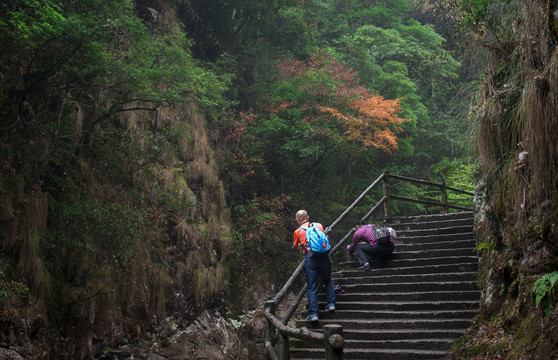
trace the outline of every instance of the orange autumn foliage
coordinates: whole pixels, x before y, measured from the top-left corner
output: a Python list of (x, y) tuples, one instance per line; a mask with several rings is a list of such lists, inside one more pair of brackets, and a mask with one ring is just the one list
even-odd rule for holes
[(398, 114), (401, 110), (399, 105), (400, 99), (391, 100), (387, 100), (378, 95), (373, 95), (351, 101), (348, 105), (352, 111), (344, 113), (332, 107), (319, 106), (320, 111), (327, 114), (338, 120), (345, 129), (345, 135), (347, 140), (360, 145), (359, 151), (373, 147), (388, 153), (398, 149), (396, 138), (396, 133), (401, 132), (402, 128), (398, 125), (409, 120), (400, 118)]

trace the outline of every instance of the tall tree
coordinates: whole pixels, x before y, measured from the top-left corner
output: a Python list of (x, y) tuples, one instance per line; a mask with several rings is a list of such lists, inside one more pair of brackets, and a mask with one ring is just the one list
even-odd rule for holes
[[(252, 115), (242, 117), (235, 129), (242, 129), (242, 137), (234, 136), (235, 145), (241, 154), (239, 165), (244, 168), (247, 159), (259, 159), (252, 162), (258, 172), (268, 174), (276, 189), (267, 188), (265, 192), (285, 192), (292, 194), (313, 193), (314, 185), (327, 186), (331, 183), (318, 175), (326, 169), (344, 169), (339, 173), (345, 173), (347, 164), (346, 157), (354, 157), (369, 148), (387, 152), (397, 149), (396, 134), (402, 131), (400, 126), (405, 120), (399, 117), (399, 100), (387, 100), (378, 95), (373, 95), (361, 85), (355, 72), (322, 49), (311, 57), (308, 62), (287, 58), (278, 62), (270, 91)], [(298, 178), (302, 175), (308, 188), (300, 190)]]

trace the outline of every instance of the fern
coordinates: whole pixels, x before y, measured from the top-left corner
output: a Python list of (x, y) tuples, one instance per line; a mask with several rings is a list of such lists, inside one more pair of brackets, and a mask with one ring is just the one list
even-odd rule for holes
[[(555, 292), (557, 286), (558, 280), (558, 270), (553, 272), (545, 275), (536, 281), (533, 286), (531, 293), (535, 295), (535, 303), (537, 308), (543, 299), (548, 296), (553, 296)], [(553, 308), (553, 304), (551, 301), (545, 311), (548, 315), (548, 311)]]
[(475, 247), (473, 251), (479, 252), (483, 250), (488, 250), (486, 251), (490, 252), (492, 247), (493, 250), (494, 246), (493, 243), (489, 237), (487, 240), (480, 243)]

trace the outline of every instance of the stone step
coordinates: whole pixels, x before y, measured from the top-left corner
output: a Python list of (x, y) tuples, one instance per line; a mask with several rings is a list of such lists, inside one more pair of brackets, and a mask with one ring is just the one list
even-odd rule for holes
[(419, 230), (424, 229), (433, 229), (451, 227), (468, 227), (469, 231), (473, 229), (474, 223), (473, 218), (456, 218), (458, 219), (440, 220), (436, 220), (420, 222), (406, 222), (387, 224), (396, 230), (399, 235), (399, 231), (403, 232)]
[(450, 234), (432, 234), (428, 235), (422, 234), (410, 234), (399, 236), (399, 232), (395, 243), (408, 244), (439, 243), (451, 241), (468, 240), (475, 239), (472, 233), (469, 228), (468, 231), (460, 233)]
[(395, 266), (389, 267), (379, 267), (373, 261), (371, 264), (371, 271), (360, 271), (355, 269), (360, 265), (356, 261), (343, 263), (340, 263), (341, 270), (334, 273), (333, 275), (334, 279), (339, 278), (345, 278), (354, 277), (359, 278), (396, 275), (421, 274), (442, 274), (452, 272), (463, 272), (478, 271), (478, 261), (471, 262), (468, 258), (469, 262), (438, 264), (422, 264), (420, 261), (415, 264), (408, 264), (404, 267), (399, 267)]
[[(374, 262), (380, 263), (382, 262), (388, 265), (394, 261), (399, 260), (411, 259), (414, 260), (436, 257), (438, 258), (443, 257), (470, 256), (478, 258), (478, 253), (474, 251), (474, 241), (470, 240), (464, 240), (466, 241), (435, 243), (407, 244), (400, 244), (396, 243), (393, 253), (389, 259), (380, 260), (370, 259)], [(348, 254), (344, 248), (338, 258), (341, 263), (353, 262), (357, 261), (356, 253)]]
[[(399, 259), (395, 252), (393, 259), (385, 261), (374, 261), (370, 262), (371, 268), (375, 269), (398, 268), (404, 271), (404, 268), (433, 265), (433, 267), (441, 265), (461, 263), (471, 263), (478, 264), (479, 258), (476, 256), (470, 255), (448, 256), (438, 257), (440, 256), (435, 256), (427, 258), (415, 258)], [(339, 267), (343, 269), (357, 265), (356, 257), (354, 260), (345, 262), (340, 262)]]
[(388, 292), (398, 292), (427, 291), (435, 292), (438, 291), (454, 291), (477, 290), (479, 289), (475, 281), (452, 281), (426, 282), (402, 282), (380, 283), (364, 283), (353, 285), (345, 285), (343, 288), (346, 293), (338, 295), (341, 297), (351, 293), (365, 293)]
[[(351, 349), (344, 349), (343, 355), (343, 359), (348, 360), (361, 360), (365, 359), (384, 360), (428, 360), (443, 359), (447, 352), (443, 350), (430, 350), (408, 349), (400, 349), (396, 348), (392, 349), (378, 349), (355, 348)], [(304, 348), (302, 349), (293, 349), (290, 351), (291, 359), (325, 359), (325, 351), (322, 349)]]
[(377, 319), (381, 318), (394, 319), (438, 319), (442, 318), (447, 319), (455, 319), (470, 318), (474, 317), (477, 312), (475, 309), (467, 310), (410, 310), (406, 311), (402, 310), (395, 311), (391, 310), (367, 309), (357, 308), (349, 310), (345, 310), (338, 303), (336, 312), (331, 312), (324, 310), (318, 313), (320, 320), (351, 319)]
[(463, 212), (458, 212), (447, 214), (420, 215), (413, 216), (393, 217), (386, 219), (387, 223), (392, 225), (407, 224), (433, 223), (463, 219), (473, 219), (475, 214), (471, 211), (465, 211)]
[(473, 252), (476, 245), (476, 240), (469, 235), (463, 239), (453, 240), (442, 239), (438, 241), (434, 242), (426, 242), (421, 243), (415, 242), (396, 239), (395, 244), (395, 249), (399, 251), (414, 251), (436, 249), (468, 248)]
[[(480, 297), (480, 290), (468, 290), (464, 291), (458, 290), (456, 291), (418, 291), (396, 292), (367, 292), (347, 293), (336, 295), (336, 299), (342, 300), (347, 302), (352, 301), (364, 301), (366, 300), (370, 302), (381, 301), (391, 301), (395, 302), (402, 301), (430, 301), (434, 300), (438, 301), (443, 300), (478, 300)], [(326, 297), (322, 294), (318, 294), (319, 301), (324, 302)]]
[[(457, 246), (460, 242), (467, 245), (461, 247), (470, 247), (472, 251), (476, 245), (474, 236), (469, 232), (465, 233), (455, 234), (445, 234), (421, 236), (418, 235), (412, 236), (397, 237), (394, 242), (396, 248), (406, 246), (416, 246), (417, 249), (424, 248), (452, 248)], [(344, 251), (346, 247), (351, 244), (351, 239), (346, 240), (344, 245), (340, 251)], [(334, 247), (337, 243), (336, 238), (331, 239)]]
[[(468, 281), (477, 282), (477, 272), (470, 271), (468, 272), (452, 272), (428, 274), (415, 274), (417, 273), (405, 274), (396, 273), (389, 275), (382, 275), (374, 274), (374, 276), (368, 276), (368, 275), (356, 277), (342, 277), (337, 273), (333, 274), (335, 284), (339, 284), (343, 287), (350, 285), (369, 284), (373, 283), (378, 284), (397, 282), (397, 283), (426, 282), (441, 281), (439, 282), (454, 281)], [(361, 274), (364, 272), (360, 271), (358, 272)]]
[[(353, 340), (386, 340), (409, 339), (415, 339), (419, 340), (439, 338), (458, 337), (463, 334), (463, 329), (397, 329), (349, 329), (343, 329), (343, 335), (344, 339)], [(325, 328), (318, 325), (312, 331), (323, 334)], [(290, 338), (291, 343), (303, 343), (307, 341), (295, 338)]]
[(397, 227), (393, 227), (397, 234), (397, 238), (414, 237), (423, 237), (433, 235), (446, 235), (461, 234), (459, 233), (468, 234), (473, 237), (473, 231), (472, 225), (461, 225), (453, 226), (450, 224), (443, 224), (444, 227), (430, 228), (420, 228), (412, 230), (401, 230)]
[(466, 256), (475, 256), (477, 255), (472, 248), (468, 247), (441, 248), (425, 249), (415, 249), (412, 247), (398, 247), (394, 249), (393, 258), (397, 260), (410, 259), (420, 259), (434, 257), (443, 257)]
[(463, 330), (459, 329), (451, 330), (453, 329), (409, 329), (405, 330), (397, 329), (374, 329), (370, 330), (364, 329), (344, 329), (343, 334), (344, 338), (355, 340), (357, 339), (364, 340), (390, 340), (413, 339), (422, 339), (445, 338), (449, 337), (455, 339), (463, 334)]
[(295, 320), (297, 328), (306, 327), (311, 330), (321, 329), (324, 325), (333, 324), (343, 325), (343, 329), (395, 329), (401, 330), (416, 329), (438, 329), (466, 330), (473, 322), (472, 318), (433, 319), (399, 319), (385, 318), (363, 319), (324, 319), (319, 320), (317, 324), (310, 323), (305, 320)]
[[(479, 307), (479, 302), (477, 299), (473, 300), (441, 300), (419, 301), (409, 301), (405, 300), (397, 301), (375, 301), (373, 304), (374, 310), (381, 311), (442, 311), (446, 310), (450, 311), (465, 310), (477, 310)], [(360, 301), (347, 299), (343, 295), (336, 296), (336, 309), (340, 311), (345, 310), (358, 310), (367, 309), (372, 306), (370, 302), (365, 299)]]
[[(388, 349), (427, 350), (431, 349), (436, 350), (447, 350), (451, 345), (453, 340), (463, 334), (463, 330), (439, 329), (413, 329), (409, 330), (391, 329), (344, 329), (343, 336), (345, 341), (344, 346), (344, 354), (348, 354), (357, 349)], [(290, 339), (291, 348), (305, 348), (307, 352), (313, 349), (317, 349), (316, 354), (323, 350), (321, 344), (309, 343), (307, 341), (296, 339)], [(323, 332), (320, 328), (314, 331)]]
[[(451, 346), (452, 342), (452, 338), (448, 337), (417, 339), (392, 339), (394, 340), (382, 339), (375, 340), (369, 339), (364, 339), (352, 340), (345, 335), (344, 349), (348, 350), (360, 348), (361, 349), (410, 349), (408, 350), (414, 349), (427, 350), (431, 349), (438, 350), (448, 350)], [(296, 339), (290, 344), (295, 347), (308, 348), (316, 348), (320, 345), (313, 347), (301, 340)]]

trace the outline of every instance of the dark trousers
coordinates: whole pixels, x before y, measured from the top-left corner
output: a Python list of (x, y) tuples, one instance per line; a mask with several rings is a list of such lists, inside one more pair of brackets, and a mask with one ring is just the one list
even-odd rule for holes
[(315, 254), (310, 257), (305, 254), (305, 269), (307, 284), (308, 284), (307, 293), (308, 309), (309, 315), (318, 315), (318, 282), (320, 275), (324, 285), (327, 305), (335, 305), (335, 297), (334, 282), (331, 276), (331, 259), (328, 252), (325, 254)]
[(394, 248), (394, 242), (390, 242), (387, 244), (382, 245), (378, 244), (371, 246), (368, 244), (357, 244), (355, 247), (355, 253), (359, 261), (360, 265), (362, 265), (368, 262), (370, 257), (377, 259), (381, 259), (385, 257), (389, 257), (393, 252)]

